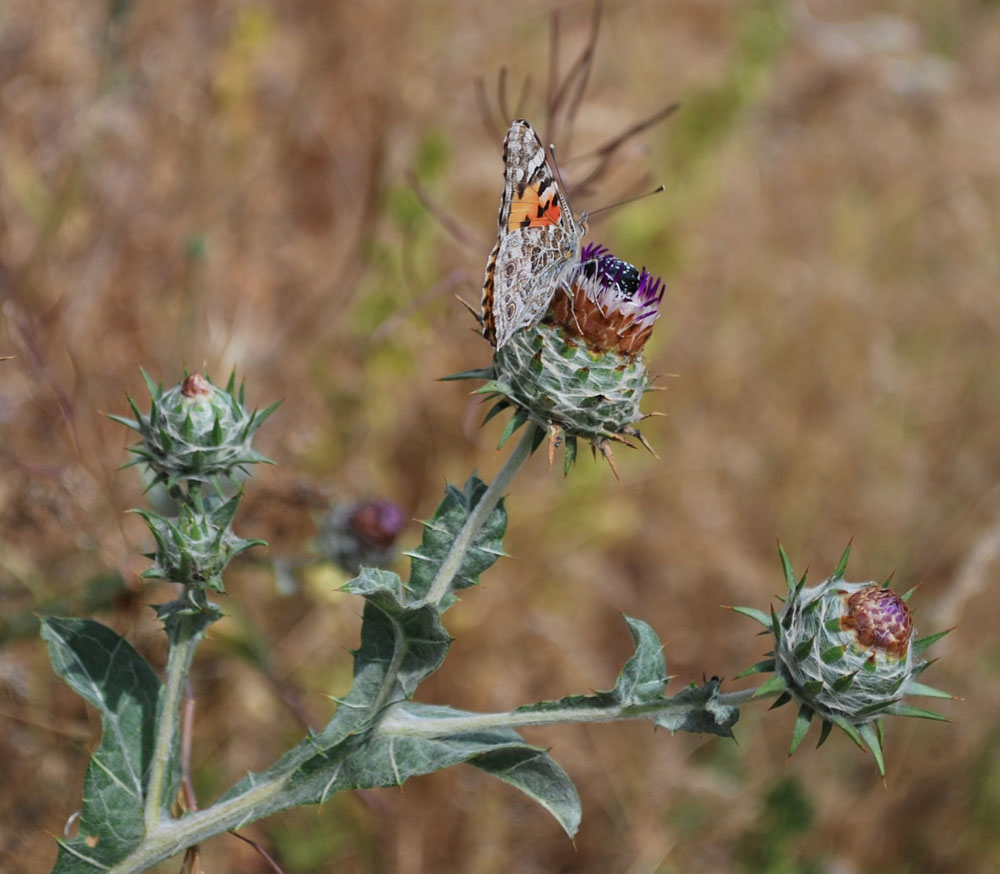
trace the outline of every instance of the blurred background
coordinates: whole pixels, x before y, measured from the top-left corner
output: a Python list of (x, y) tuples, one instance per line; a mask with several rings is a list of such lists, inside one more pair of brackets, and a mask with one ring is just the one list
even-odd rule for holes
[[(289, 872), (431, 872), (994, 872), (1000, 864), (999, 592), (1000, 554), (1000, 4), (991, 0), (640, 0), (607, 3), (576, 127), (551, 126), (568, 185), (587, 175), (588, 153), (676, 99), (683, 108), (624, 144), (598, 186), (575, 193), (574, 209), (593, 209), (660, 181), (667, 192), (594, 219), (589, 237), (667, 280), (667, 297), (646, 358), (667, 389), (644, 402), (668, 414), (643, 428), (661, 457), (617, 451), (622, 484), (585, 453), (568, 479), (535, 457), (510, 490), (509, 554), (446, 617), (455, 642), (446, 665), (418, 691), (420, 700), (486, 711), (611, 686), (631, 644), (619, 611), (643, 618), (660, 633), (676, 686), (708, 674), (731, 678), (767, 648), (754, 624), (719, 605), (768, 606), (783, 585), (774, 542), (779, 537), (798, 571), (822, 580), (854, 537), (848, 580), (885, 579), (910, 589), (919, 634), (958, 625), (930, 654), (944, 657), (923, 679), (964, 699), (939, 706), (957, 725), (898, 719), (887, 726), (887, 787), (870, 759), (837, 732), (818, 753), (809, 741), (785, 764), (795, 708), (744, 707), (735, 743), (628, 724), (531, 730), (578, 783), (585, 817), (574, 843), (530, 800), (472, 768), (455, 768), (390, 789), (347, 794), (246, 828)], [(137, 470), (120, 471), (131, 436), (103, 413), (127, 413), (126, 392), (147, 403), (138, 367), (169, 384), (198, 368), (222, 382), (235, 367), (255, 405), (285, 402), (259, 434), (258, 447), (279, 465), (254, 472), (235, 530), (270, 542), (230, 568), (225, 611), (195, 660), (194, 780), (203, 805), (322, 723), (349, 684), (361, 604), (336, 590), (347, 574), (316, 556), (317, 521), (332, 501), (391, 499), (413, 520), (430, 516), (446, 482), (496, 473), (499, 420), (478, 428), (484, 410), (461, 384), (435, 378), (488, 363), (491, 353), (455, 294), (477, 305), (502, 182), (499, 71), (506, 67), (506, 103), (545, 129), (552, 66), (565, 74), (588, 43), (595, 11), (589, 3), (485, 2), (77, 2), (8, 0), (0, 27), (0, 356), (0, 491), (0, 868), (11, 874), (49, 870), (64, 823), (77, 807), (100, 720), (51, 673), (35, 613), (90, 615), (112, 625), (160, 668), (165, 644), (149, 607), (171, 593), (139, 581), (149, 538), (140, 519), (123, 511), (144, 501)], [(225, 835), (202, 847), (206, 871), (267, 871), (251, 847)], [(404, 550), (419, 541), (419, 525), (410, 521), (399, 536)]]

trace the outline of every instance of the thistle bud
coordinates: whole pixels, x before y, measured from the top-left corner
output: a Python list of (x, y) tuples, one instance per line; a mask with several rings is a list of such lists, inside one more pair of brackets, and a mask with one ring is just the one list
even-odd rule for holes
[(362, 566), (373, 567), (385, 567), (391, 563), (395, 554), (395, 543), (408, 518), (401, 507), (388, 500), (370, 500), (333, 506), (320, 520), (317, 537), (317, 546), (324, 556), (351, 574), (357, 574)]
[(241, 539), (232, 532), (231, 523), (240, 499), (240, 494), (224, 502), (213, 498), (214, 508), (209, 511), (201, 500), (181, 505), (177, 518), (169, 518), (141, 509), (134, 511), (143, 517), (156, 543), (156, 550), (146, 556), (153, 561), (153, 566), (142, 574), (143, 578), (164, 580), (181, 584), (195, 590), (225, 591), (221, 573), (233, 558), (255, 545), (265, 545), (264, 541)]
[(917, 682), (918, 675), (930, 665), (919, 654), (944, 633), (913, 641), (914, 625), (905, 595), (901, 597), (886, 586), (874, 582), (850, 583), (843, 580), (850, 548), (846, 549), (833, 575), (816, 586), (805, 588), (805, 576), (797, 583), (783, 549), (780, 553), (789, 590), (780, 614), (772, 612), (770, 617), (748, 608), (734, 608), (764, 624), (774, 635), (775, 647), (769, 658), (739, 675), (770, 671), (775, 673), (755, 694), (781, 692), (776, 706), (795, 700), (801, 706), (790, 751), (794, 753), (816, 714), (824, 723), (822, 743), (833, 724), (839, 726), (858, 743), (864, 742), (874, 754), (881, 773), (885, 773), (881, 750), (881, 718), (888, 715), (940, 718), (937, 714), (911, 706), (904, 700), (908, 694), (947, 698), (952, 696)]
[(219, 388), (199, 373), (189, 374), (181, 384), (165, 390), (153, 382), (143, 373), (152, 398), (149, 414), (142, 414), (133, 400), (128, 398), (136, 420), (110, 417), (138, 432), (143, 440), (129, 449), (137, 456), (133, 464), (145, 463), (154, 475), (154, 482), (165, 483), (169, 488), (184, 480), (216, 484), (223, 478), (233, 480), (244, 465), (270, 460), (253, 450), (251, 444), (254, 433), (275, 408), (276, 404), (261, 413), (247, 409), (242, 389), (237, 393), (232, 375), (226, 388)]

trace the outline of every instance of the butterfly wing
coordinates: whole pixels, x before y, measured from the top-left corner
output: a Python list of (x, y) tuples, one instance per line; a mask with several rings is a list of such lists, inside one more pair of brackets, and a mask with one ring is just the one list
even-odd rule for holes
[(484, 336), (499, 350), (517, 330), (533, 325), (541, 319), (577, 255), (582, 234), (575, 222), (565, 197), (559, 187), (538, 136), (528, 121), (518, 120), (512, 124), (504, 143), (505, 182), (498, 218), (498, 238), (488, 260), (484, 281), (482, 311)]

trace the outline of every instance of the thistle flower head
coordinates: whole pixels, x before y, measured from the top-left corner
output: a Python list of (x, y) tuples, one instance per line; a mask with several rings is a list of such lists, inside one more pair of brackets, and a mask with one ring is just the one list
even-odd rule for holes
[(332, 507), (318, 523), (317, 546), (324, 556), (351, 574), (357, 574), (362, 566), (373, 567), (384, 567), (391, 563), (395, 553), (394, 546), (397, 538), (408, 520), (403, 509), (391, 501), (381, 499), (340, 504)]
[(578, 269), (570, 283), (571, 295), (556, 295), (550, 310), (549, 319), (561, 326), (568, 336), (579, 336), (592, 351), (602, 353), (612, 351), (624, 356), (634, 357), (640, 354), (659, 316), (659, 307), (665, 291), (660, 279), (651, 275), (645, 268), (639, 269), (609, 253), (605, 247), (592, 243), (583, 248)]
[(769, 671), (775, 673), (756, 694), (780, 692), (776, 706), (795, 699), (800, 708), (790, 752), (795, 752), (815, 715), (824, 723), (820, 744), (836, 724), (858, 743), (868, 745), (883, 775), (881, 718), (891, 715), (942, 718), (931, 712), (914, 707), (903, 700), (909, 695), (951, 698), (948, 694), (916, 682), (918, 675), (930, 665), (919, 654), (944, 633), (913, 641), (914, 624), (905, 599), (883, 585), (874, 582), (850, 583), (843, 579), (850, 550), (848, 546), (833, 574), (815, 587), (805, 588), (805, 577), (797, 582), (783, 549), (780, 553), (789, 590), (782, 610), (769, 617), (747, 608), (734, 608), (762, 623), (773, 633), (775, 646), (769, 658), (740, 675)]
[(556, 443), (565, 440), (567, 472), (575, 459), (578, 438), (586, 439), (614, 465), (609, 441), (628, 443), (633, 437), (649, 448), (635, 424), (645, 417), (639, 410), (640, 401), (650, 381), (640, 354), (658, 317), (663, 290), (660, 280), (609, 253), (605, 247), (591, 244), (583, 249), (579, 262), (553, 295), (548, 311), (538, 324), (518, 331), (495, 353), (491, 368), (463, 373), (450, 378), (486, 378), (487, 384), (477, 391), (498, 401), (486, 418), (504, 409), (514, 407), (514, 415), (501, 440), (501, 445), (520, 426), (531, 420), (546, 429), (550, 436), (550, 459)]
[(864, 649), (885, 652), (888, 656), (905, 657), (913, 630), (912, 616), (905, 602), (891, 590), (875, 584), (871, 584), (846, 596), (845, 611), (841, 619), (841, 627), (845, 630), (854, 630), (856, 645)]

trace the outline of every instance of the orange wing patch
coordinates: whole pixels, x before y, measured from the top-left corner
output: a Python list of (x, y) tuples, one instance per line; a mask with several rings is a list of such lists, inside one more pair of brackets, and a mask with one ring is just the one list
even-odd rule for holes
[(541, 200), (538, 186), (527, 186), (520, 196), (512, 200), (508, 219), (508, 232), (514, 231), (520, 228), (556, 225), (560, 222), (562, 214), (561, 207), (554, 191), (550, 189), (545, 200)]

